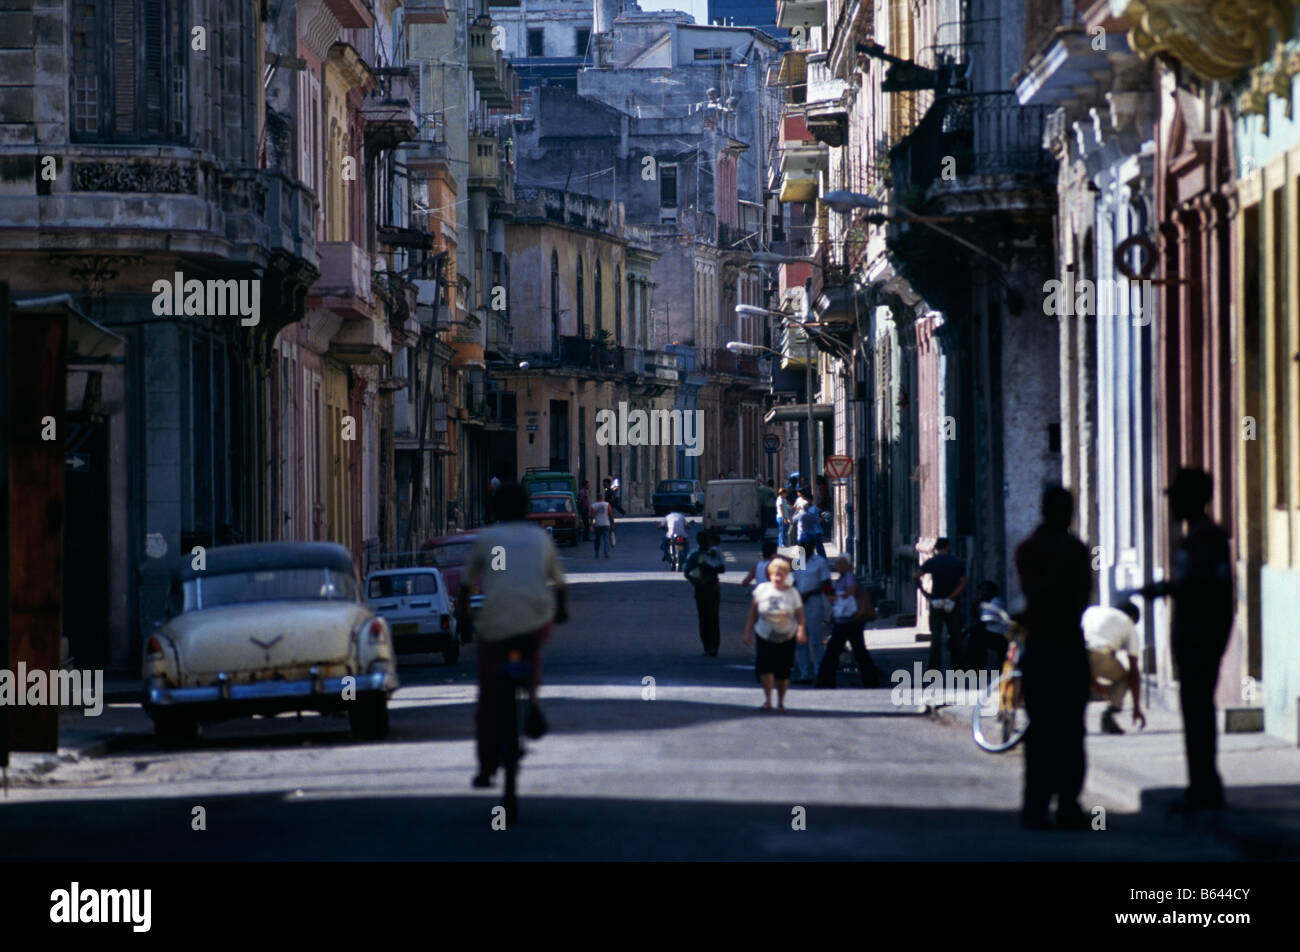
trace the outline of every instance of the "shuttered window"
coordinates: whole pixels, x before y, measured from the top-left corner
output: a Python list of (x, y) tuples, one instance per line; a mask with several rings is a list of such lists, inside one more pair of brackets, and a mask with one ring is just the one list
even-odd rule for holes
[(186, 132), (188, 27), (181, 20), (179, 5), (168, 4), (165, 0), (69, 0), (72, 55), (70, 87), (74, 140), (110, 142), (171, 141), (183, 139)]

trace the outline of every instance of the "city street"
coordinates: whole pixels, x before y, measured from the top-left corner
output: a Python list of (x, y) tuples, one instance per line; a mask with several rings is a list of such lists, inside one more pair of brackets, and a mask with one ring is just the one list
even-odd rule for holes
[[(19, 778), (0, 805), (0, 836), (9, 859), (258, 860), (636, 859), (1045, 860), (1222, 860), (1243, 858), (1231, 845), (1165, 819), (1164, 814), (1123, 812), (1116, 804), (1085, 797), (1085, 808), (1106, 807), (1106, 831), (1027, 834), (1016, 824), (1023, 764), (1019, 751), (997, 757), (977, 750), (962, 725), (891, 704), (889, 688), (864, 691), (844, 672), (837, 691), (792, 686), (787, 715), (761, 714), (750, 654), (741, 641), (747, 598), (739, 579), (756, 558), (757, 544), (726, 540), (721, 655), (702, 658), (690, 586), (659, 562), (656, 519), (621, 520), (612, 559), (592, 560), (588, 544), (562, 550), (571, 591), (572, 621), (557, 628), (544, 660), (543, 702), (552, 732), (531, 748), (521, 774), (521, 819), (504, 833), (491, 825), (500, 790), (473, 791), (474, 654), (449, 669), (430, 657), (406, 662), (392, 708), (392, 736), (384, 743), (353, 740), (342, 717), (247, 719), (207, 728), (192, 748), (164, 749), (154, 739), (149, 721), (137, 705), (116, 704), (75, 727), (99, 733), (103, 752), (68, 760), (37, 779)], [(923, 659), (924, 646), (882, 638), (898, 647), (874, 649), (878, 666), (889, 672)], [(195, 807), (204, 807), (207, 830), (192, 830)], [(791, 828), (802, 811), (807, 829)]]

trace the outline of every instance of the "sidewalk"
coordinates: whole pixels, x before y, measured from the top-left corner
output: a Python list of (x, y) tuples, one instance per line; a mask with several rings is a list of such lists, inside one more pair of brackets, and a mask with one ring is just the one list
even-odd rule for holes
[[(1258, 859), (1300, 859), (1300, 750), (1263, 733), (1222, 733), (1223, 714), (1219, 711), (1218, 768), (1224, 782), (1228, 811), (1193, 815), (1181, 820), (1192, 830), (1231, 842)], [(1175, 696), (1170, 707), (1167, 694), (1144, 694), (1145, 730), (1133, 729), (1130, 706), (1116, 720), (1127, 733), (1113, 736), (1100, 732), (1100, 720), (1106, 701), (1089, 702), (1086, 714), (1087, 773), (1083, 797), (1085, 809), (1090, 795), (1132, 812), (1166, 820), (1169, 807), (1182, 795), (1186, 782), (1182, 721)], [(932, 708), (932, 715), (969, 733), (974, 708), (965, 704)], [(879, 638), (869, 631), (869, 648), (896, 646), (907, 640), (900, 629), (885, 629)], [(1023, 770), (1023, 747), (999, 756), (980, 751), (971, 741), (972, 756), (1014, 757)], [(929, 646), (923, 635), (913, 643)]]
[[(144, 718), (138, 706), (143, 694), (143, 683), (139, 677), (124, 677), (115, 671), (112, 676), (106, 675), (104, 683), (104, 710), (98, 717), (88, 717), (79, 709), (66, 708), (60, 714), (59, 748), (57, 752), (10, 752), (7, 781), (10, 786), (29, 786), (40, 782), (40, 778), (56, 770), (59, 766), (95, 757), (111, 750), (115, 733), (121, 730), (117, 725), (126, 712)], [(125, 708), (120, 705), (133, 705)]]

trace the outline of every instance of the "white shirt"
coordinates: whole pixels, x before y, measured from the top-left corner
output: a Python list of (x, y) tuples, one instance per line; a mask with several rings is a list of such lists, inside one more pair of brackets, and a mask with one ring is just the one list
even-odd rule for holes
[(687, 522), (686, 518), (682, 513), (676, 512), (672, 512), (667, 516), (666, 535), (669, 539), (677, 536), (686, 537), (687, 533)]
[(1091, 651), (1115, 653), (1125, 651), (1136, 658), (1141, 655), (1141, 638), (1136, 626), (1130, 617), (1121, 610), (1106, 606), (1093, 606), (1086, 609), (1082, 617), (1082, 624), (1086, 646)]
[(464, 577), (467, 581), (476, 579), (484, 596), (484, 602), (475, 620), (476, 635), (488, 641), (494, 641), (533, 631), (552, 621), (555, 615), (556, 599), (554, 587), (564, 585), (564, 575), (552, 541), (545, 531), (530, 522), (497, 523), (478, 534), (466, 565)]
[(758, 635), (769, 641), (780, 643), (788, 641), (797, 634), (798, 622), (796, 613), (803, 603), (797, 590), (792, 586), (782, 590), (773, 583), (765, 582), (755, 589), (752, 596), (754, 603), (758, 609), (758, 617), (754, 628)]
[(610, 504), (603, 501), (599, 501), (592, 504), (593, 516), (593, 524), (596, 526), (603, 526), (607, 527), (611, 525)]

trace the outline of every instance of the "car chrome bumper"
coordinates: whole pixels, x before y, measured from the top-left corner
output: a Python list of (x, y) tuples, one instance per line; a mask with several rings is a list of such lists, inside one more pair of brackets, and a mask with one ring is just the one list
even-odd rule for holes
[[(203, 705), (236, 706), (286, 700), (316, 700), (320, 702), (342, 701), (345, 687), (345, 677), (285, 681), (269, 681), (238, 684), (229, 682), (197, 687), (169, 688), (151, 684), (148, 691), (148, 705), (156, 707), (167, 707), (177, 705)], [(352, 676), (353, 683), (346, 685), (348, 692), (357, 694), (394, 690), (398, 686), (396, 676), (382, 671)]]

